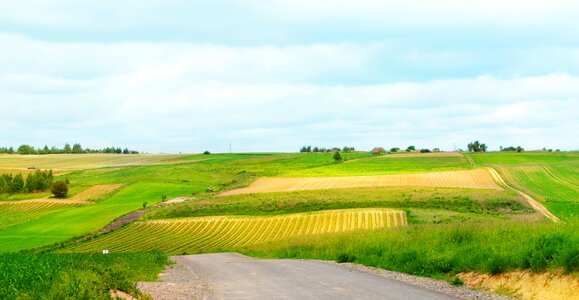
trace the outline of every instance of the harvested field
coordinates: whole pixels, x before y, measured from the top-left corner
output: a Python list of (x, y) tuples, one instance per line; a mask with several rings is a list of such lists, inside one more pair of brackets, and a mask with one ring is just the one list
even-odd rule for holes
[(528, 271), (516, 271), (495, 275), (472, 273), (464, 273), (458, 275), (465, 283), (468, 287), (476, 289), (485, 289), (490, 291), (510, 294), (518, 298), (523, 299), (576, 299), (579, 294), (579, 279), (571, 275), (565, 275), (558, 273), (532, 273)]
[(502, 189), (495, 181), (487, 169), (478, 169), (475, 170), (410, 174), (392, 175), (364, 176), (332, 177), (288, 178), (261, 178), (257, 180), (249, 187), (228, 191), (221, 194), (223, 196), (252, 193), (281, 192), (307, 190), (334, 189), (343, 188), (370, 187), (446, 187), (455, 188)]
[(397, 154), (390, 154), (382, 156), (380, 157), (385, 158), (395, 158), (416, 157), (455, 157), (464, 156), (462, 153), (458, 152), (431, 152), (429, 153), (413, 153), (403, 154), (405, 153)]
[(97, 252), (107, 249), (114, 252), (127, 252), (151, 250), (160, 250), (172, 254), (191, 253), (205, 251), (234, 249), (239, 247), (292, 237), (299, 236), (394, 227), (407, 225), (406, 215), (404, 211), (381, 209), (352, 209), (350, 210), (337, 210), (286, 215), (271, 217), (224, 217), (220, 216), (167, 220), (158, 220), (138, 222), (100, 237), (77, 245), (65, 250), (67, 252)]

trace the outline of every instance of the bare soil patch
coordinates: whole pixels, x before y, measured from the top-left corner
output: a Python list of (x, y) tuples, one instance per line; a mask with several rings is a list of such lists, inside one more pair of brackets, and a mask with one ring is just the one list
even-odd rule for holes
[(444, 172), (438, 172), (410, 174), (367, 176), (327, 177), (297, 178), (284, 178), (280, 177), (270, 178), (259, 178), (249, 187), (223, 192), (220, 196), (254, 193), (279, 192), (307, 190), (333, 189), (363, 187), (448, 187), (455, 188), (502, 189), (495, 181), (488, 170), (482, 169), (472, 170)]
[(579, 291), (579, 279), (571, 275), (565, 275), (561, 273), (532, 273), (528, 271), (516, 271), (495, 275), (472, 273), (463, 273), (458, 275), (465, 283), (469, 288), (484, 289), (494, 292), (505, 293), (523, 299), (578, 299)]

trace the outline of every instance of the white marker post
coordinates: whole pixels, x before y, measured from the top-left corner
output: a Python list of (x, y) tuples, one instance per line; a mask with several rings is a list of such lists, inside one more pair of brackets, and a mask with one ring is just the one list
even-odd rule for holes
[(109, 250), (107, 249), (105, 249), (101, 252), (104, 254), (108, 254), (109, 252)]

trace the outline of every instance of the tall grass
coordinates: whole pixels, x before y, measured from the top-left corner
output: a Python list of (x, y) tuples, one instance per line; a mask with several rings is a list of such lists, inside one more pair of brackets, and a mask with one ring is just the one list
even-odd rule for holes
[(141, 294), (135, 286), (135, 281), (154, 281), (167, 262), (167, 256), (160, 252), (144, 252), (142, 253), (118, 254), (32, 254), (16, 253), (0, 254), (0, 299), (110, 299), (110, 290), (120, 290), (135, 295)]
[(537, 223), (533, 224), (502, 222), (504, 223), (424, 226), (354, 233), (307, 237), (244, 247), (243, 253), (263, 257), (317, 259), (342, 261), (346, 260), (362, 264), (416, 275), (443, 278), (462, 272), (474, 271), (495, 274), (514, 269), (528, 269), (538, 272), (557, 269), (570, 273), (579, 271), (579, 223), (564, 224)]

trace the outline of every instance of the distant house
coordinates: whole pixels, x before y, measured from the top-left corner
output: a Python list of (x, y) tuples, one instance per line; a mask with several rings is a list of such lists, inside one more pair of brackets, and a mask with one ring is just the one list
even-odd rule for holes
[(387, 151), (382, 147), (376, 147), (371, 150), (371, 153), (375, 154), (379, 154), (384, 153)]

